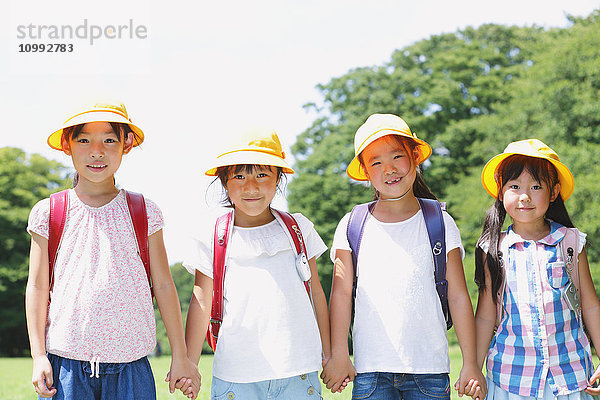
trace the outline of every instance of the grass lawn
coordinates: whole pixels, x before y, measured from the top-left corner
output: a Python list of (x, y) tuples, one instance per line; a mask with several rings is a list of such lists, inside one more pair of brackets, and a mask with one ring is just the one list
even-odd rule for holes
[[(30, 381), (32, 364), (30, 358), (0, 358), (0, 400), (28, 400), (37, 399)], [(164, 380), (170, 364), (170, 357), (150, 358), (157, 386), (157, 400), (180, 400), (187, 399), (179, 392), (171, 395)], [(211, 379), (212, 356), (202, 356), (199, 367), (200, 372), (204, 379), (202, 388), (198, 400), (209, 400)], [(451, 386), (456, 381), (461, 365), (461, 359), (459, 347), (453, 345), (450, 349), (451, 369)], [(351, 399), (351, 384), (342, 394), (333, 394), (322, 387), (323, 399), (347, 400)], [(452, 390), (452, 399), (458, 399), (456, 392)]]

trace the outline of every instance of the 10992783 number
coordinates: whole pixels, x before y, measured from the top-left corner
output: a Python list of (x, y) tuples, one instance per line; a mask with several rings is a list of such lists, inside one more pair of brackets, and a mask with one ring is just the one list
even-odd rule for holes
[(19, 53), (26, 53), (47, 52), (62, 53), (73, 52), (74, 47), (72, 43), (50, 43), (48, 44), (26, 43), (24, 44), (19, 44)]

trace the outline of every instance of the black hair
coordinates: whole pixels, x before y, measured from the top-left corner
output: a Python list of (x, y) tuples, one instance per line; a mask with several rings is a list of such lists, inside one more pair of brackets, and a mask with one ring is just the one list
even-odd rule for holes
[[(140, 138), (131, 128), (128, 124), (121, 123), (115, 122), (108, 122), (111, 126), (119, 141), (119, 142), (124, 143), (124, 141), (122, 138), (128, 137), (130, 134), (133, 135), (134, 144), (137, 145), (141, 144)], [(72, 139), (77, 138), (80, 134), (85, 124), (80, 124), (72, 126), (64, 128), (62, 134), (62, 138), (68, 143)], [(76, 171), (73, 177), (73, 187), (77, 186), (79, 178), (78, 172)], [(62, 146), (62, 139), (61, 144)]]
[[(416, 197), (438, 200), (426, 183), (422, 175), (420, 165), (415, 165), (416, 175), (415, 180), (413, 183), (413, 192)], [(388, 135), (384, 137), (395, 141), (403, 147), (411, 157), (411, 166), (415, 163), (414, 154), (417, 147), (417, 143), (409, 138), (405, 138), (399, 135)], [(363, 170), (366, 171), (362, 153), (359, 153), (358, 159)], [(373, 200), (378, 200), (380, 197), (380, 193), (373, 187), (374, 194), (373, 195)]]
[[(498, 167), (496, 177), (498, 190), (498, 194), (494, 203), (487, 211), (481, 236), (477, 242), (475, 252), (475, 280), (480, 292), (486, 289), (485, 274), (485, 263), (490, 273), (492, 294), (498, 293), (502, 281), (501, 258), (502, 254), (499, 250), (501, 231), (507, 214), (502, 201), (500, 200), (502, 188), (508, 181), (518, 178), (524, 170), (529, 172), (536, 181), (545, 184), (551, 191), (559, 182), (558, 172), (550, 162), (541, 158), (519, 155), (513, 155), (503, 160)], [(551, 202), (545, 214), (546, 218), (568, 227), (574, 227), (572, 223), (560, 194)], [(493, 301), (497, 301), (496, 296), (492, 295)]]
[(216, 177), (213, 183), (219, 180), (223, 189), (223, 196), (221, 203), (224, 207), (234, 208), (234, 205), (228, 194), (226, 189), (228, 181), (231, 175), (234, 175), (243, 172), (248, 174), (252, 173), (257, 169), (266, 169), (272, 172), (275, 167), (277, 186), (277, 190), (281, 192), (280, 184), (284, 175), (282, 167), (276, 167), (267, 165), (247, 164), (241, 164), (237, 165), (230, 165), (218, 167), (216, 173)]

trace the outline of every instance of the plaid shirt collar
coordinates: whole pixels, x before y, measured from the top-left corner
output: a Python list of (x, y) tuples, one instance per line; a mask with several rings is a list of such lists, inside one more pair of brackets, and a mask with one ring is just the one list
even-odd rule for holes
[[(550, 224), (551, 229), (549, 234), (536, 242), (539, 243), (551, 246), (555, 246), (564, 238), (567, 228), (560, 224), (550, 220), (547, 220)], [(523, 243), (527, 241), (518, 234), (514, 232), (512, 224), (508, 228), (506, 238), (507, 244), (509, 248), (513, 246), (518, 243)]]

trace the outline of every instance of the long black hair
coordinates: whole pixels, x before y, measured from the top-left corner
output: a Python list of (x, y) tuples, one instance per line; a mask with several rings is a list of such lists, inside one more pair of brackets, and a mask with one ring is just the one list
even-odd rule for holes
[[(500, 288), (502, 273), (500, 266), (501, 255), (499, 250), (501, 231), (507, 214), (502, 201), (500, 199), (502, 189), (506, 182), (518, 178), (524, 170), (530, 173), (537, 182), (544, 183), (551, 191), (559, 182), (557, 170), (549, 161), (541, 158), (519, 155), (512, 155), (501, 162), (498, 167), (496, 176), (498, 189), (498, 195), (493, 205), (487, 212), (481, 236), (477, 242), (475, 253), (475, 281), (481, 292), (486, 288), (484, 265), (486, 264), (490, 273), (492, 294), (497, 293)], [(549, 219), (568, 227), (574, 227), (572, 223), (560, 194), (551, 202), (544, 216)], [(493, 294), (494, 303), (497, 299)]]
[[(415, 165), (416, 173), (415, 181), (413, 183), (413, 192), (416, 197), (438, 200), (426, 183), (422, 175), (420, 165)], [(405, 138), (399, 135), (392, 135), (383, 136), (384, 138), (395, 141), (402, 146), (411, 157), (411, 164), (415, 163), (414, 154), (417, 147), (417, 143), (409, 138)], [(358, 159), (363, 170), (366, 171), (362, 153), (359, 153)], [(373, 195), (373, 200), (378, 200), (380, 197), (380, 193), (373, 187), (374, 194)]]

